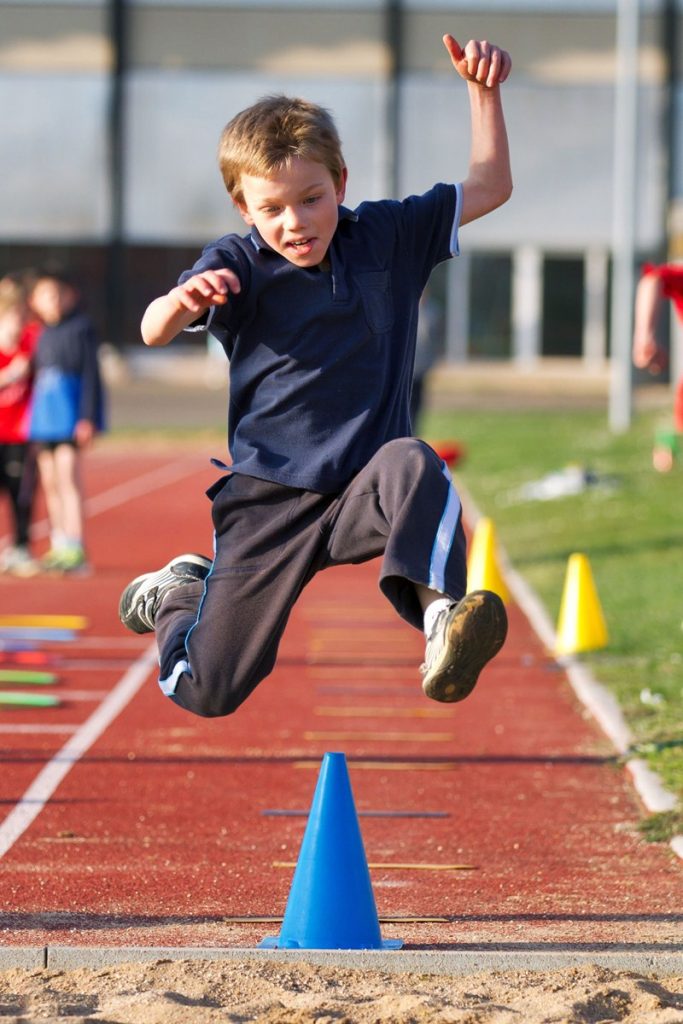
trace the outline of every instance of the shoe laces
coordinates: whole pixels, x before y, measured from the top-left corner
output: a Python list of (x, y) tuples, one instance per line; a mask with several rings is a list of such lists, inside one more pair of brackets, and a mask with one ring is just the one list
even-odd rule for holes
[(154, 629), (155, 623), (156, 608), (158, 601), (158, 587), (153, 587), (139, 597), (138, 615), (144, 623)]
[(442, 609), (437, 616), (434, 622), (433, 628), (426, 641), (425, 654), (425, 659), (419, 668), (422, 675), (426, 674), (434, 661), (436, 653), (440, 648), (442, 644), (442, 638), (443, 626), (453, 606), (452, 604), (447, 607)]

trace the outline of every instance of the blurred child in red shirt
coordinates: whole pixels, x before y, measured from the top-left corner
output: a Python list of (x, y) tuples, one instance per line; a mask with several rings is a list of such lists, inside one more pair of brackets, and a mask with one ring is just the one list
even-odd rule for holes
[[(667, 364), (667, 354), (657, 338), (657, 326), (662, 300), (667, 298), (672, 300), (678, 315), (683, 322), (683, 265), (669, 264), (657, 265), (645, 264), (636, 292), (633, 349), (633, 362), (637, 368), (650, 370), (654, 375), (662, 372)], [(680, 447), (680, 438), (683, 434), (683, 375), (678, 382), (675, 394), (673, 416), (673, 429), (657, 432), (653, 452), (653, 465), (660, 473), (671, 470)]]
[(12, 516), (12, 541), (0, 554), (0, 571), (20, 575), (30, 575), (37, 570), (37, 564), (31, 556), (29, 548), (29, 532), (36, 481), (35, 461), (28, 440), (28, 430), (33, 377), (32, 360), (40, 328), (38, 323), (30, 318), (22, 275), (5, 276), (0, 282), (0, 488), (6, 492), (9, 498)]

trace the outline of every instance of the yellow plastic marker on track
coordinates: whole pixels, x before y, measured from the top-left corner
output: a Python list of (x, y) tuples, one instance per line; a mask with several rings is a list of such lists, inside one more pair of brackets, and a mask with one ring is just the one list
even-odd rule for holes
[(28, 627), (43, 628), (84, 629), (88, 624), (88, 620), (84, 616), (78, 615), (43, 614), (2, 614), (0, 618), (0, 627)]
[[(454, 762), (435, 762), (417, 761), (413, 762), (389, 761), (360, 761), (350, 760), (349, 767), (352, 771), (359, 770), (385, 770), (408, 771), (449, 771), (456, 770), (461, 766)], [(297, 761), (292, 763), (295, 769), (319, 769), (319, 761)]]
[(345, 742), (378, 742), (383, 741), (387, 742), (446, 743), (454, 741), (455, 737), (450, 733), (439, 733), (384, 731), (343, 731), (337, 732), (305, 731), (303, 737), (306, 741)]
[[(395, 923), (399, 924), (410, 923), (448, 923), (449, 919), (443, 916), (383, 915), (379, 914), (379, 919), (380, 923)], [(283, 915), (257, 916), (249, 916), (241, 915), (239, 916), (228, 916), (221, 918), (221, 923), (240, 924), (275, 924), (283, 922)]]
[(401, 708), (393, 707), (364, 707), (360, 705), (351, 707), (347, 706), (319, 706), (314, 708), (314, 715), (322, 717), (367, 718), (381, 717), (394, 718), (398, 717), (411, 718), (445, 718), (444, 711), (448, 712), (448, 708), (426, 706)]
[[(370, 862), (367, 866), (371, 869), (414, 870), (447, 871), (471, 871), (476, 869), (474, 865), (464, 864), (409, 863), (374, 863)], [(297, 862), (273, 861), (272, 866), (276, 868), (295, 868)]]

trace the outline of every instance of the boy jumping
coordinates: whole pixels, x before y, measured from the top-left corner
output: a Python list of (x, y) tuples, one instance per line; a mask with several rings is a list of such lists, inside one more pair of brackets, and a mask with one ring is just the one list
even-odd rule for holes
[(229, 447), (232, 465), (211, 489), (215, 558), (191, 554), (177, 556), (161, 569), (135, 578), (121, 594), (120, 620), (135, 633), (157, 631), (161, 690), (179, 705), (201, 716), (232, 714), (274, 667), (279, 642), (294, 603), (316, 572), (336, 564), (360, 562), (383, 555), (379, 586), (400, 615), (428, 637), (422, 683), (426, 696), (445, 703), (461, 700), (471, 692), (483, 667), (502, 648), (507, 630), (506, 610), (497, 595), (486, 590), (466, 594), (466, 561), (460, 502), (445, 465), (425, 443), (410, 436), (409, 402), (420, 296), (434, 267), (458, 252), (458, 227), (486, 214), (510, 198), (512, 182), (500, 87), (510, 73), (510, 55), (488, 42), (471, 40), (464, 49), (448, 34), (443, 39), (457, 73), (467, 82), (471, 114), (471, 155), (467, 178), (459, 185), (437, 184), (425, 194), (400, 201), (365, 202), (354, 211), (343, 207), (347, 174), (335, 125), (327, 111), (300, 99), (270, 96), (234, 117), (222, 134), (218, 158), (226, 188), (251, 232), (244, 237), (232, 233), (209, 245), (176, 287), (150, 304), (142, 320), (142, 337), (147, 346), (165, 345), (187, 327), (208, 329), (223, 345), (230, 361)]

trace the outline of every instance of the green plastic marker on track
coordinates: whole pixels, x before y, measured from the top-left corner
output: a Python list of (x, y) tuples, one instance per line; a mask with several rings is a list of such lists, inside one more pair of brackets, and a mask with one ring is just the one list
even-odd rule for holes
[(0, 706), (4, 705), (34, 707), (54, 707), (60, 704), (59, 698), (55, 696), (51, 695), (28, 693), (17, 691), (0, 691)]
[(0, 683), (10, 683), (26, 685), (52, 685), (57, 681), (57, 677), (55, 673), (31, 670), (13, 669), (0, 669)]

